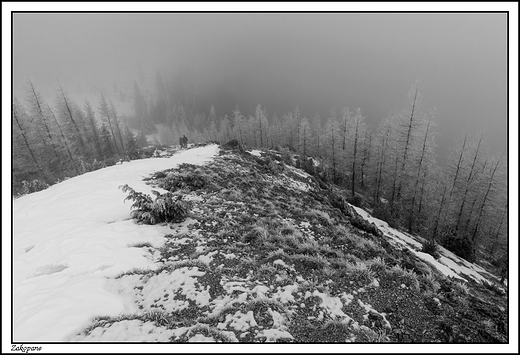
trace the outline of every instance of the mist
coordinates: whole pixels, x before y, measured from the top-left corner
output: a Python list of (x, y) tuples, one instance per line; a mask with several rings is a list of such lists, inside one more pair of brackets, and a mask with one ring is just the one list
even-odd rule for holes
[(80, 102), (89, 99), (96, 107), (101, 92), (114, 96), (119, 111), (132, 114), (132, 87), (136, 81), (153, 93), (157, 73), (176, 84), (180, 94), (190, 98), (196, 109), (207, 113), (213, 104), (219, 116), (230, 113), (237, 104), (245, 115), (253, 114), (255, 106), (261, 103), (271, 117), (274, 113), (280, 116), (298, 106), (302, 114), (311, 119), (316, 114), (325, 119), (333, 106), (339, 112), (343, 107), (360, 108), (374, 130), (381, 120), (393, 111), (405, 107), (409, 87), (418, 79), (424, 98), (422, 104), (425, 110), (436, 107), (438, 155), (443, 159), (459, 137), (465, 132), (472, 134), (483, 132), (491, 152), (505, 154), (507, 149), (507, 14), (421, 13), (417, 14), (369, 13), (292, 14), (252, 13), (227, 14), (181, 13), (134, 14), (14, 13), (13, 18), (13, 90), (16, 97), (24, 99), (26, 82), (29, 77), (50, 104), (54, 100), (58, 78), (71, 97)]

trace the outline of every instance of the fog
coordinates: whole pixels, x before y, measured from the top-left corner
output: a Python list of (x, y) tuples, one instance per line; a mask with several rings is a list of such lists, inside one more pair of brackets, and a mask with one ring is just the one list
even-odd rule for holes
[(253, 114), (256, 104), (262, 104), (270, 116), (276, 112), (279, 116), (299, 106), (303, 115), (312, 118), (317, 112), (323, 119), (334, 106), (338, 112), (344, 107), (361, 108), (373, 128), (392, 111), (404, 108), (408, 91), (417, 79), (424, 97), (423, 106), (425, 110), (436, 107), (437, 141), (441, 159), (462, 133), (483, 131), (492, 153), (507, 153), (507, 19), (505, 14), (394, 14), (390, 13), (272, 14), (267, 13), (213, 14), (162, 13), (158, 14), (84, 14), (16, 13), (13, 17), (13, 87), (15, 96), (23, 100), (25, 80), (29, 77), (48, 101), (53, 102), (58, 78), (69, 94), (80, 102), (89, 97), (96, 107), (101, 90), (108, 93), (124, 92), (128, 94), (118, 104), (121, 110), (130, 110), (133, 82), (145, 83), (153, 91), (156, 72), (174, 79), (186, 96), (191, 96), (197, 109), (207, 112), (213, 104), (218, 115), (230, 114), (236, 104), (246, 114)]

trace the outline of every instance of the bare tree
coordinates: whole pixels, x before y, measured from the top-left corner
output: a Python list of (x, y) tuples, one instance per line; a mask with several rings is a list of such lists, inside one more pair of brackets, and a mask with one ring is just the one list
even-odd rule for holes
[(308, 154), (309, 149), (310, 135), (311, 134), (310, 129), (310, 125), (308, 120), (305, 116), (301, 121), (300, 125), (299, 134), (299, 149), (303, 154), (304, 156)]
[(57, 147), (55, 145), (51, 129), (47, 121), (46, 114), (44, 111), (43, 101), (39, 93), (37, 93), (32, 81), (28, 78), (28, 85), (29, 85), (27, 101), (28, 101), (31, 111), (38, 122), (42, 124), (45, 130), (52, 151), (55, 158), (59, 160), (59, 155)]
[(465, 205), (467, 201), (472, 184), (473, 183), (478, 172), (478, 163), (479, 153), (483, 136), (482, 133), (476, 147), (471, 165), (470, 170), (465, 181), (464, 193), (463, 194), (462, 199), (455, 226), (455, 230), (459, 231), (460, 229), (462, 217)]
[(116, 153), (119, 155), (120, 153), (113, 127), (112, 121), (110, 117), (109, 106), (108, 108), (108, 103), (103, 93), (101, 95), (101, 100), (99, 109), (102, 119), (108, 123), (108, 125), (111, 135), (111, 141), (113, 141), (116, 149)]
[(67, 154), (72, 166), (75, 170), (78, 175), (80, 175), (80, 172), (77, 167), (74, 160), (73, 156), (66, 138), (64, 135), (62, 130), (58, 122), (54, 113), (51, 108), (47, 105), (48, 110), (51, 114), (55, 122), (56, 126), (57, 126), (63, 142), (66, 148)]
[(127, 155), (125, 150), (123, 138), (121, 132), (118, 121), (117, 112), (113, 103), (111, 100), (109, 100), (110, 104), (110, 110), (113, 116), (113, 122), (117, 130), (121, 145), (121, 149), (124, 156), (126, 156)]
[(93, 135), (95, 143), (98, 159), (101, 159), (103, 155), (102, 152), (101, 144), (97, 125), (96, 124), (94, 116), (94, 112), (90, 103), (87, 99), (85, 102), (84, 109), (88, 118)]
[(75, 129), (77, 139), (80, 144), (81, 150), (83, 154), (86, 154), (86, 147), (82, 137), (82, 134), (79, 129), (78, 124), (74, 118), (71, 105), (72, 105), (61, 84), (58, 79), (59, 90), (60, 96), (60, 101), (64, 106), (65, 109), (64, 112), (72, 124)]
[[(16, 127), (18, 127), (19, 133), (31, 157), (32, 161), (34, 165), (41, 174), (44, 179), (48, 182), (52, 181), (51, 180), (41, 167), (29, 142), (30, 140), (23, 127), (21, 124), (19, 117), (21, 108), (20, 104), (15, 99), (13, 103), (12, 112), (12, 117), (16, 123)], [(17, 132), (13, 130), (13, 133)]]

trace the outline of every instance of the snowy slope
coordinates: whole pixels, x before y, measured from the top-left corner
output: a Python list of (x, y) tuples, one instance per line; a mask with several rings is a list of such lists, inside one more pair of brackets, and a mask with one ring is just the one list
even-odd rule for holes
[(385, 221), (375, 218), (361, 208), (351, 205), (361, 217), (371, 223), (374, 223), (394, 245), (398, 245), (406, 248), (413, 252), (418, 257), (431, 265), (447, 277), (452, 277), (461, 281), (467, 281), (462, 275), (468, 278), (471, 278), (477, 282), (486, 281), (490, 279), (496, 278), (481, 267), (475, 264), (469, 262), (457, 256), (453, 253), (441, 246), (438, 246), (441, 256), (439, 260), (434, 259), (431, 255), (420, 251), (422, 248), (423, 241), (418, 240), (410, 235), (391, 228)]
[(216, 144), (180, 152), (170, 158), (145, 159), (127, 162), (72, 178), (42, 191), (22, 197), (14, 201), (13, 212), (13, 303), (14, 319), (13, 338), (15, 342), (30, 341), (62, 341), (85, 326), (92, 317), (104, 315), (114, 316), (131, 309), (123, 298), (106, 290), (107, 277), (112, 277), (123, 271), (136, 267), (154, 268), (154, 264), (146, 257), (142, 248), (128, 247), (139, 242), (148, 242), (154, 246), (159, 246), (168, 227), (162, 226), (137, 225), (130, 218), (131, 201), (123, 202), (126, 195), (118, 187), (126, 183), (137, 191), (148, 193), (153, 189), (144, 183), (143, 179), (155, 171), (172, 168), (181, 163), (202, 164), (211, 160), (219, 152)]

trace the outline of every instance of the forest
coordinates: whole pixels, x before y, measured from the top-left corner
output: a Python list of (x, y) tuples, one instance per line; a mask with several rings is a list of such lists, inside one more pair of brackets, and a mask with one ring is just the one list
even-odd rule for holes
[(206, 112), (195, 107), (193, 99), (179, 94), (173, 83), (166, 82), (157, 74), (154, 93), (145, 95), (143, 88), (136, 82), (130, 95), (134, 111), (132, 115), (119, 114), (111, 98), (100, 92), (97, 105), (87, 101), (76, 103), (58, 81), (55, 100), (48, 104), (30, 79), (26, 84), (26, 95), (21, 101), (14, 96), (12, 106), (12, 185), (13, 197), (40, 190), (65, 179), (127, 160), (150, 157), (155, 147), (177, 145), (181, 136), (186, 134), (190, 143), (207, 142), (225, 143), (235, 139), (243, 146), (265, 149), (274, 149), (298, 156), (302, 168), (320, 180), (348, 187), (351, 203), (371, 208), (375, 217), (385, 220), (391, 225), (427, 238), (433, 247), (437, 242), (469, 261), (475, 261), (480, 250), (484, 250), (498, 260), (507, 255), (508, 221), (507, 157), (488, 154), (485, 134), (471, 136), (462, 132), (458, 143), (452, 147), (446, 164), (438, 164), (436, 157), (435, 110), (427, 108), (418, 83), (412, 85), (403, 108), (388, 114), (377, 127), (371, 127), (360, 108), (331, 109), (327, 117), (305, 117), (297, 106), (291, 111), (280, 115), (268, 113), (267, 108), (259, 104), (253, 113), (242, 112), (239, 106), (226, 113), (217, 113), (213, 105)]

